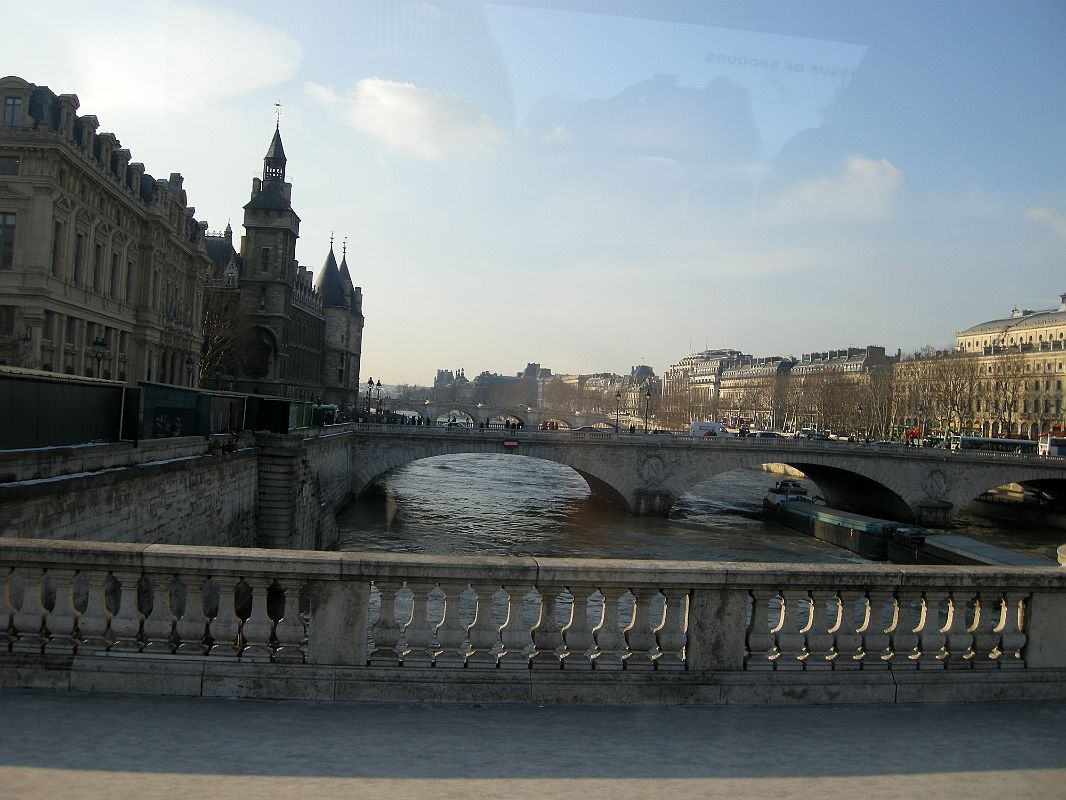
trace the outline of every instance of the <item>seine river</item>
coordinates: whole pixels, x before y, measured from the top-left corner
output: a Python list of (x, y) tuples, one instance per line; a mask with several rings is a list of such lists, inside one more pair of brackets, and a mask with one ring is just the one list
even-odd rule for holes
[[(862, 562), (858, 556), (760, 517), (762, 497), (780, 476), (752, 470), (737, 470), (704, 482), (676, 503), (669, 518), (633, 517), (591, 497), (586, 482), (569, 468), (549, 462), (512, 456), (467, 454), (422, 459), (392, 472), (339, 515), (340, 549), (356, 551), (415, 552), (431, 554), (522, 555), (643, 559), (781, 562)], [(1054, 558), (1054, 548), (1066, 540), (1066, 531), (1035, 528), (961, 514), (954, 532), (1034, 555)], [(808, 490), (815, 495), (818, 489), (808, 482)]]

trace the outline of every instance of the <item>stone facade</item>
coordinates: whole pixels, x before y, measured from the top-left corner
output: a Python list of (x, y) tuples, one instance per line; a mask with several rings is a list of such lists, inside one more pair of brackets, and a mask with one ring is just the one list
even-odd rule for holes
[(353, 443), (347, 426), (334, 426), (327, 435), (244, 433), (235, 448), (227, 435), (208, 440), (199, 437), (147, 440), (136, 447), (128, 443), (0, 452), (0, 538), (13, 537), (208, 546), (326, 549), (336, 546), (336, 513), (352, 498)]
[(0, 121), (0, 363), (135, 383), (140, 380), (189, 385), (195, 382), (201, 347), (200, 320), (209, 261), (205, 249), (205, 224), (196, 221), (178, 172), (159, 180), (147, 174), (113, 133), (103, 132), (95, 115), (78, 115), (79, 101), (75, 94), (56, 95), (48, 89), (11, 76), (0, 79), (4, 114)]

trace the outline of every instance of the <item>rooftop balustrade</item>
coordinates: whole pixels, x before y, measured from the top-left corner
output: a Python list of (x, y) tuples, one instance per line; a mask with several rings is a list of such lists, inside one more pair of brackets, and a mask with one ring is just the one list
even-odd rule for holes
[(0, 684), (171, 693), (333, 698), (580, 701), (783, 702), (799, 690), (824, 700), (975, 699), (1009, 696), (1066, 696), (1066, 573), (1059, 569), (898, 567), (874, 565), (786, 565), (537, 558), (452, 557), (106, 544), (0, 539)]

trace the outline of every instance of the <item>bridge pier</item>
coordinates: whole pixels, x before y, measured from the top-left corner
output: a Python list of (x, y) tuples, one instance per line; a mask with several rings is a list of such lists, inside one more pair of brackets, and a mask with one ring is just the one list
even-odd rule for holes
[(937, 528), (947, 528), (951, 527), (954, 507), (952, 503), (943, 500), (929, 499), (918, 503), (917, 524), (924, 527)]
[(665, 517), (669, 515), (672, 506), (676, 499), (672, 494), (664, 490), (652, 489), (638, 489), (633, 494), (633, 499), (631, 503), (631, 513), (636, 516), (660, 516)]

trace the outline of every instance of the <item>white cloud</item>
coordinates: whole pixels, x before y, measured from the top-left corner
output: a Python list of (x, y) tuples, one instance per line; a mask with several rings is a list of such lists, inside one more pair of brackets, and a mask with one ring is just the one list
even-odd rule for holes
[(447, 154), (473, 154), (491, 152), (506, 143), (507, 137), (483, 109), (463, 100), (420, 88), (412, 84), (396, 82), (378, 78), (368, 78), (359, 81), (353, 89), (341, 94), (334, 89), (308, 82), (304, 88), (306, 94), (326, 108), (338, 111), (350, 126), (377, 139), (391, 148), (408, 151), (426, 159), (435, 159)]
[(50, 3), (23, 7), (11, 22), (11, 30), (49, 30), (50, 47), (42, 48), (34, 37), (10, 37), (5, 43), (5, 62), (29, 82), (52, 84), (53, 91), (76, 91), (88, 111), (103, 116), (115, 111), (182, 112), (284, 81), (294, 74), (303, 56), (299, 43), (291, 36), (244, 13), (215, 5), (208, 7), (173, 0), (167, 3), (131, 2), (111, 4), (107, 15), (100, 15), (95, 7), (63, 4), (64, 25), (56, 29), (53, 18), (57, 12)]
[(1047, 207), (1032, 207), (1025, 210), (1025, 216), (1031, 220), (1048, 225), (1057, 236), (1066, 240), (1066, 215)]
[(838, 175), (802, 181), (782, 191), (776, 200), (775, 209), (784, 217), (798, 219), (828, 218), (847, 219), (873, 219), (886, 215), (891, 209), (895, 195), (903, 180), (903, 173), (886, 159), (870, 159), (859, 156), (850, 156)]

